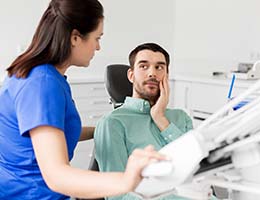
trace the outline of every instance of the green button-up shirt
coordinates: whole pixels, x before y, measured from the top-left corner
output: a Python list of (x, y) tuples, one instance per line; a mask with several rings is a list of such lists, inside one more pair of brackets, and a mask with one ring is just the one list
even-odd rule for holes
[[(142, 99), (127, 97), (124, 104), (119, 108), (114, 110), (100, 119), (95, 130), (94, 138), (95, 142), (96, 158), (99, 165), (100, 171), (124, 171), (126, 166), (129, 155), (137, 148), (143, 148), (150, 144), (154, 146), (157, 151), (167, 144), (179, 137), (183, 134), (192, 129), (192, 120), (185, 112), (179, 109), (166, 109), (165, 115), (171, 124), (163, 131), (160, 131), (151, 117), (150, 112), (151, 107), (148, 101)], [(140, 199), (130, 194), (110, 198), (109, 199), (131, 200)], [(160, 199), (166, 199), (177, 200), (184, 199), (174, 196), (169, 196)]]

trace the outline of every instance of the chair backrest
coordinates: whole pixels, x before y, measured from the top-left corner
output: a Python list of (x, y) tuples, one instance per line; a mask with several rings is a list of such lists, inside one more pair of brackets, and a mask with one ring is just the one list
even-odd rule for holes
[(132, 83), (128, 80), (127, 75), (127, 71), (130, 67), (128, 65), (120, 64), (111, 64), (113, 65), (108, 65), (105, 72), (105, 83), (107, 91), (110, 97), (110, 99), (114, 107), (115, 108), (116, 108), (123, 104), (126, 97), (127, 96), (132, 96)]

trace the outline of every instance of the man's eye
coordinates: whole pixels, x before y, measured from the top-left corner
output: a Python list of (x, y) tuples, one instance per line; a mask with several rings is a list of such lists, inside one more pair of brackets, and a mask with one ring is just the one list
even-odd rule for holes
[(161, 70), (165, 69), (164, 68), (163, 66), (156, 66), (156, 69)]
[(140, 68), (145, 69), (147, 69), (147, 65), (141, 65)]

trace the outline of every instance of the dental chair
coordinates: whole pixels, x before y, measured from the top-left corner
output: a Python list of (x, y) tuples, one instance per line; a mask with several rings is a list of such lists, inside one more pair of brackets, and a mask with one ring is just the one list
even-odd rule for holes
[[(106, 89), (110, 99), (110, 103), (111, 103), (114, 109), (119, 107), (123, 104), (126, 97), (127, 96), (132, 96), (132, 83), (128, 80), (127, 75), (127, 71), (129, 68), (129, 66), (124, 64), (111, 64), (106, 67), (105, 73), (105, 77), (104, 77)], [(99, 167), (97, 162), (94, 156), (95, 154), (95, 150), (93, 150), (93, 155), (90, 161), (89, 170), (98, 171), (99, 171)], [(99, 198), (101, 199), (95, 199), (98, 200), (104, 200), (104, 198)], [(81, 199), (76, 199), (79, 200)]]
[(120, 64), (114, 64), (107, 66), (105, 73), (105, 83), (107, 91), (110, 97), (110, 101), (113, 106), (113, 108), (117, 108), (123, 104), (126, 97), (127, 96), (132, 96), (132, 83), (128, 80), (127, 76), (127, 72), (129, 68), (129, 66), (128, 65)]
[[(119, 107), (123, 104), (126, 97), (127, 96), (132, 96), (132, 83), (128, 80), (127, 75), (127, 71), (129, 68), (129, 66), (124, 64), (110, 64), (112, 65), (108, 65), (105, 71), (105, 78), (104, 76), (106, 90), (109, 96), (110, 102), (112, 105), (114, 109)], [(93, 155), (90, 161), (90, 165), (88, 169), (90, 170), (99, 171), (98, 163), (97, 162)]]

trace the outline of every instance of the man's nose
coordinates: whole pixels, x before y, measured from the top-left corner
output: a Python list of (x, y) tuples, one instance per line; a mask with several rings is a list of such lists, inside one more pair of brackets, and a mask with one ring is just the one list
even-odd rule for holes
[(156, 69), (154, 67), (150, 67), (149, 70), (148, 74), (149, 72), (148, 76), (151, 77), (156, 77)]

